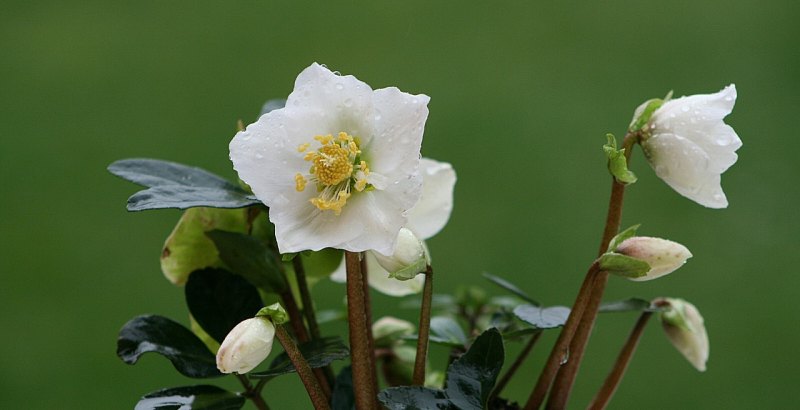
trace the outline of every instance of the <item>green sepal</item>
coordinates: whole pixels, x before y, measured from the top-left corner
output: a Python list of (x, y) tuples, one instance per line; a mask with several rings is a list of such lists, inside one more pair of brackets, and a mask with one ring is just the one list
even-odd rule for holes
[(264, 307), (257, 312), (256, 317), (262, 317), (270, 319), (275, 325), (280, 325), (285, 323), (289, 321), (289, 316), (285, 309), (278, 303), (274, 303), (274, 304)]
[(629, 132), (636, 132), (641, 130), (650, 120), (654, 112), (673, 96), (671, 90), (664, 99), (658, 99), (658, 98), (649, 100), (644, 104), (646, 104), (644, 108), (638, 116), (634, 119), (629, 127)]
[(608, 142), (602, 147), (608, 159), (608, 170), (615, 178), (619, 182), (623, 184), (631, 184), (636, 182), (637, 178), (634, 173), (627, 168), (627, 159), (625, 155), (625, 149), (617, 149), (617, 143), (613, 134), (607, 134)]
[(624, 241), (636, 235), (637, 231), (641, 224), (636, 224), (622, 231), (612, 238), (607, 249), (607, 252), (615, 252), (620, 244)]
[(284, 262), (288, 262), (292, 261), (296, 256), (297, 258), (298, 253), (287, 253), (281, 255), (281, 260)]
[(620, 254), (611, 252), (602, 255), (599, 260), (600, 269), (609, 273), (629, 278), (636, 278), (644, 276), (649, 272), (651, 268), (649, 264), (645, 261)]
[(395, 272), (389, 274), (389, 277), (402, 281), (409, 280), (415, 278), (418, 274), (426, 272), (427, 268), (427, 262), (426, 258), (420, 258), (418, 261)]

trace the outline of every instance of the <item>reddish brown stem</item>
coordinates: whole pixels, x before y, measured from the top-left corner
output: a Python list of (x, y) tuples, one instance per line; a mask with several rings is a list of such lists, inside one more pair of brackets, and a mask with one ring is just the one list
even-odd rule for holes
[(346, 250), (345, 257), (347, 276), (347, 295), (349, 336), (355, 401), (357, 409), (378, 409), (377, 394), (377, 378), (375, 366), (374, 350), (371, 350), (370, 341), (371, 326), (368, 322), (368, 305), (366, 305), (364, 283), (361, 267), (360, 255)]
[(412, 380), (412, 385), (417, 386), (423, 386), (426, 374), (426, 363), (429, 340), (433, 287), (433, 272), (432, 267), (428, 265), (425, 273), (425, 277), (420, 314), (418, 335), (415, 362)]
[(326, 410), (330, 409), (327, 396), (324, 392), (307, 361), (305, 359), (292, 338), (282, 325), (276, 325), (276, 336), (283, 347), (305, 387), (315, 409), (320, 410)]
[(635, 352), (640, 339), (648, 321), (652, 315), (652, 312), (643, 312), (638, 319), (631, 332), (616, 361), (614, 366), (600, 389), (592, 401), (588, 408), (592, 410), (600, 410), (605, 409), (615, 392)]

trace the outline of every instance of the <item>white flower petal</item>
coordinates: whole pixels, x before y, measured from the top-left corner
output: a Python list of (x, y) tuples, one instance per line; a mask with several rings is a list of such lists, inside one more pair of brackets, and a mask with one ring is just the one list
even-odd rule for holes
[(407, 227), (421, 239), (427, 239), (435, 235), (446, 225), (452, 211), (453, 203), (453, 192), (456, 179), (456, 174), (452, 167), (449, 163), (441, 162), (423, 157), (420, 161), (420, 170), (423, 180), (422, 194), (419, 201), (409, 213)]
[(707, 153), (691, 141), (673, 134), (659, 134), (642, 143), (643, 148), (656, 174), (678, 193), (700, 204), (710, 208), (725, 208), (728, 204), (720, 184), (720, 173), (711, 168), (711, 161)]
[[(389, 179), (389, 184), (394, 183), (409, 174), (415, 173), (419, 165), (419, 155), (424, 127), (428, 114), (427, 102), (431, 99), (425, 95), (413, 95), (402, 92), (395, 87), (376, 90), (374, 94), (375, 139), (365, 149), (371, 170), (379, 173)], [(408, 155), (415, 151), (417, 155)]]
[[(366, 252), (366, 265), (367, 263), (369, 285), (376, 290), (384, 294), (397, 297), (416, 294), (422, 291), (425, 279), (424, 275), (417, 275), (414, 279), (403, 281), (391, 278), (389, 278), (389, 273), (381, 267), (371, 252)], [(342, 283), (346, 283), (346, 269), (343, 257), (342, 262), (334, 273), (329, 277), (335, 282)]]

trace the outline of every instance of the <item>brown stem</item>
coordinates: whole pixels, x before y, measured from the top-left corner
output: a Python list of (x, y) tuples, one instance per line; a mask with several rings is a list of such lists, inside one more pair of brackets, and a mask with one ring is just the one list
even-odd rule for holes
[(280, 294), (281, 299), (290, 319), (289, 322), (296, 337), (301, 344), (308, 342), (310, 339), (303, 322), (303, 317), (296, 302), (295, 298), (290, 289), (287, 289)]
[(652, 312), (642, 312), (631, 332), (617, 359), (613, 368), (605, 380), (604, 383), (592, 401), (588, 408), (592, 410), (600, 410), (605, 409), (616, 390), (634, 354), (642, 334), (648, 321), (652, 315)]
[(599, 270), (599, 266), (596, 261), (591, 266), (587, 273), (579, 291), (568, 318), (558, 337), (557, 341), (551, 351), (544, 368), (540, 374), (536, 384), (528, 399), (524, 408), (526, 410), (531, 410), (538, 409), (544, 400), (552, 382), (558, 370), (564, 359), (568, 354), (568, 346), (576, 330), (588, 302), (595, 278)]
[[(317, 340), (321, 338), (321, 334), (318, 323), (316, 319), (314, 307), (306, 277), (303, 263), (300, 255), (296, 255), (292, 262), (303, 307), (303, 311), (310, 333), (311, 339)], [(325, 366), (327, 367), (314, 369), (314, 372), (317, 376), (323, 389), (329, 398), (331, 395), (331, 387), (334, 383), (334, 377), (333, 372), (330, 366)]]
[[(600, 306), (608, 277), (607, 272), (600, 272), (595, 280), (589, 301), (578, 328), (570, 344), (570, 360), (560, 369), (554, 382), (547, 408), (552, 409), (562, 409), (566, 406), (590, 337)], [(605, 253), (611, 240), (618, 233), (622, 214), (624, 194), (626, 185), (619, 182), (612, 176), (612, 186), (606, 222), (598, 254), (601, 255)], [(629, 164), (633, 144), (639, 139), (640, 135), (636, 133), (628, 133), (623, 140), (626, 158)]]
[(542, 333), (542, 331), (538, 330), (532, 336), (507, 371), (496, 385), (487, 402), (490, 403), (494, 401), (500, 394), (532, 350)]
[(292, 338), (282, 325), (276, 325), (276, 336), (280, 342), (296, 370), (305, 387), (315, 409), (319, 410), (330, 409), (328, 399), (308, 363), (305, 359)]
[(360, 255), (346, 250), (345, 257), (347, 276), (346, 286), (347, 290), (348, 319), (350, 347), (355, 401), (357, 409), (378, 409), (377, 394), (377, 377), (374, 362), (374, 353), (370, 346), (370, 338), (371, 328), (368, 319), (363, 276), (361, 269)]
[[(372, 321), (371, 300), (367, 259), (363, 253), (360, 260), (361, 277), (362, 279), (365, 310), (366, 322), (366, 328), (369, 329), (367, 336), (369, 344), (369, 348), (372, 353), (376, 351), (373, 332), (372, 331), (373, 319)], [(377, 393), (378, 387), (377, 369), (376, 364), (377, 360), (373, 357), (373, 380), (375, 384), (374, 388)]]
[(412, 386), (423, 386), (425, 381), (426, 371), (426, 364), (429, 339), (431, 314), (433, 287), (433, 272), (432, 268), (429, 264), (426, 269), (420, 314), (416, 353), (412, 382)]
[(237, 378), (238, 378), (245, 389), (244, 396), (250, 399), (256, 407), (260, 410), (269, 410), (269, 407), (263, 399), (260, 394), (260, 387), (253, 387), (246, 375), (240, 374), (236, 374)]

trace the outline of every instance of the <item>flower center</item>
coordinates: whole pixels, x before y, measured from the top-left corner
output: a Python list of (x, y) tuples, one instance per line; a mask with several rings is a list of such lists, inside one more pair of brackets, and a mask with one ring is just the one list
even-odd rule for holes
[(319, 195), (309, 201), (321, 210), (333, 210), (338, 216), (351, 194), (352, 188), (359, 192), (372, 187), (367, 182), (367, 177), (370, 172), (366, 162), (360, 159), (361, 152), (358, 139), (351, 136), (345, 132), (339, 132), (337, 136), (329, 135), (320, 135), (313, 138), (322, 145), (315, 151), (308, 151), (311, 143), (301, 144), (298, 148), (298, 152), (305, 153), (304, 160), (310, 162), (311, 166), (307, 175), (300, 173), (295, 174), (296, 191), (303, 192), (309, 180), (315, 184)]

